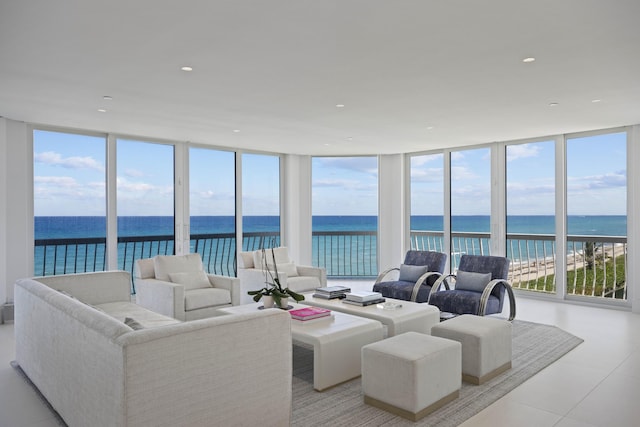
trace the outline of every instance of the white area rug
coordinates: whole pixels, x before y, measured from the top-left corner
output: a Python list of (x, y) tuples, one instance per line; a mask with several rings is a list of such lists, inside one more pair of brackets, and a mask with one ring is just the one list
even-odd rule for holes
[(323, 392), (313, 391), (313, 355), (310, 349), (294, 345), (293, 412), (292, 425), (301, 427), (324, 426), (440, 426), (457, 426), (494, 402), (584, 341), (554, 326), (514, 320), (513, 325), (512, 369), (480, 386), (463, 383), (459, 398), (442, 408), (415, 423), (363, 403), (360, 378), (355, 379)]

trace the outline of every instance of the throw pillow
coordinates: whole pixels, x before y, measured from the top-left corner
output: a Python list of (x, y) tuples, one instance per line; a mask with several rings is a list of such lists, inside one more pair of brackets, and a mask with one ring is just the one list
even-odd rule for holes
[[(278, 262), (277, 267), (279, 273), (283, 273), (287, 275), (287, 277), (294, 277), (298, 276), (297, 268), (296, 268), (295, 264), (291, 263), (279, 263)], [(272, 265), (268, 266), (272, 271), (274, 270)]]
[(246, 268), (244, 269), (254, 268), (254, 252), (241, 252), (239, 253), (238, 262), (238, 268)]
[(161, 280), (170, 280), (169, 273), (190, 272), (197, 272), (203, 270), (201, 255), (197, 253), (191, 253), (193, 254), (181, 255), (158, 255), (153, 258), (154, 262), (155, 278)]
[(171, 282), (183, 285), (185, 288), (185, 290), (206, 288), (212, 286), (205, 272), (200, 270), (199, 272), (195, 272), (169, 273), (169, 277)]
[[(289, 259), (287, 247), (278, 247), (273, 249), (273, 254), (271, 249), (265, 249), (266, 264), (270, 266), (273, 265), (274, 257), (279, 269), (281, 264), (291, 263), (291, 260)], [(254, 268), (259, 269), (264, 268), (264, 263), (262, 250), (258, 250), (253, 252), (253, 256)]]
[(481, 273), (469, 272), (458, 270), (456, 276), (455, 289), (460, 290), (465, 290), (479, 292), (483, 292), (486, 285), (490, 282), (492, 277), (491, 273)]
[(144, 326), (134, 319), (129, 317), (126, 317), (124, 321), (125, 324), (130, 327), (134, 330), (137, 330), (144, 329)]
[(420, 266), (405, 264), (400, 265), (399, 281), (417, 282), (420, 277), (424, 274), (429, 271), (427, 266)]

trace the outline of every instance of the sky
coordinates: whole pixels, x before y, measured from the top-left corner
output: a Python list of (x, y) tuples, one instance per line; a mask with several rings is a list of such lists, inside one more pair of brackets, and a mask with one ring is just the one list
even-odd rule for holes
[[(34, 207), (36, 216), (105, 216), (105, 138), (45, 131), (34, 131)], [(626, 134), (619, 133), (572, 139), (567, 142), (567, 207), (569, 215), (624, 215), (626, 211)], [(117, 196), (118, 216), (173, 215), (173, 146), (126, 140), (117, 140)], [(312, 209), (314, 215), (377, 215), (378, 199), (377, 157), (315, 157), (312, 161)], [(554, 186), (555, 149), (552, 141), (507, 146), (507, 214), (512, 215), (553, 215), (555, 199)], [(190, 207), (192, 215), (233, 215), (235, 198), (235, 153), (201, 148), (190, 148)], [(457, 215), (488, 215), (490, 210), (490, 148), (482, 148), (452, 152), (452, 214)], [(245, 215), (278, 215), (279, 160), (277, 156), (243, 154), (243, 210)], [(443, 155), (413, 155), (411, 162), (411, 209), (413, 215), (443, 215)]]

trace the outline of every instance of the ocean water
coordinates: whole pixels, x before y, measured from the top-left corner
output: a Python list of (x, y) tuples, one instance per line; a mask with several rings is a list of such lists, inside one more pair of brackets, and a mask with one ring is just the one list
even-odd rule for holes
[[(35, 220), (35, 239), (106, 237), (106, 218), (87, 216), (66, 217), (52, 216), (37, 216)], [(580, 235), (626, 236), (626, 216), (610, 216), (569, 216), (567, 220), (568, 234)], [(173, 217), (163, 216), (146, 216), (142, 217), (124, 216), (118, 218), (118, 236), (148, 236), (171, 235), (174, 231)], [(377, 227), (377, 216), (313, 216), (312, 221), (313, 231), (375, 231)], [(554, 234), (556, 219), (552, 216), (508, 216), (507, 221), (507, 233), (546, 234)], [(233, 233), (235, 229), (235, 218), (231, 216), (193, 216), (191, 220), (191, 234)], [(452, 227), (454, 231), (467, 232), (490, 232), (489, 216), (453, 216)], [(244, 232), (253, 232), (277, 231), (280, 226), (280, 218), (275, 216), (245, 216), (243, 220)], [(411, 216), (411, 230), (436, 231), (443, 231), (443, 221), (441, 216)]]

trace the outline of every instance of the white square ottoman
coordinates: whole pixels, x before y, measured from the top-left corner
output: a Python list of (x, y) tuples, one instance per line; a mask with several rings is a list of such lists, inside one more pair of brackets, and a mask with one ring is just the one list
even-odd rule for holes
[(512, 348), (512, 339), (511, 322), (501, 319), (471, 315), (462, 315), (446, 321), (432, 327), (431, 335), (458, 341), (462, 344), (462, 379), (467, 382), (475, 384), (481, 384), (493, 378), (503, 372), (511, 368)]
[(414, 332), (406, 332), (362, 347), (362, 386), (364, 397), (364, 402), (411, 420), (416, 421), (457, 398), (461, 387), (461, 346), (459, 342)]

